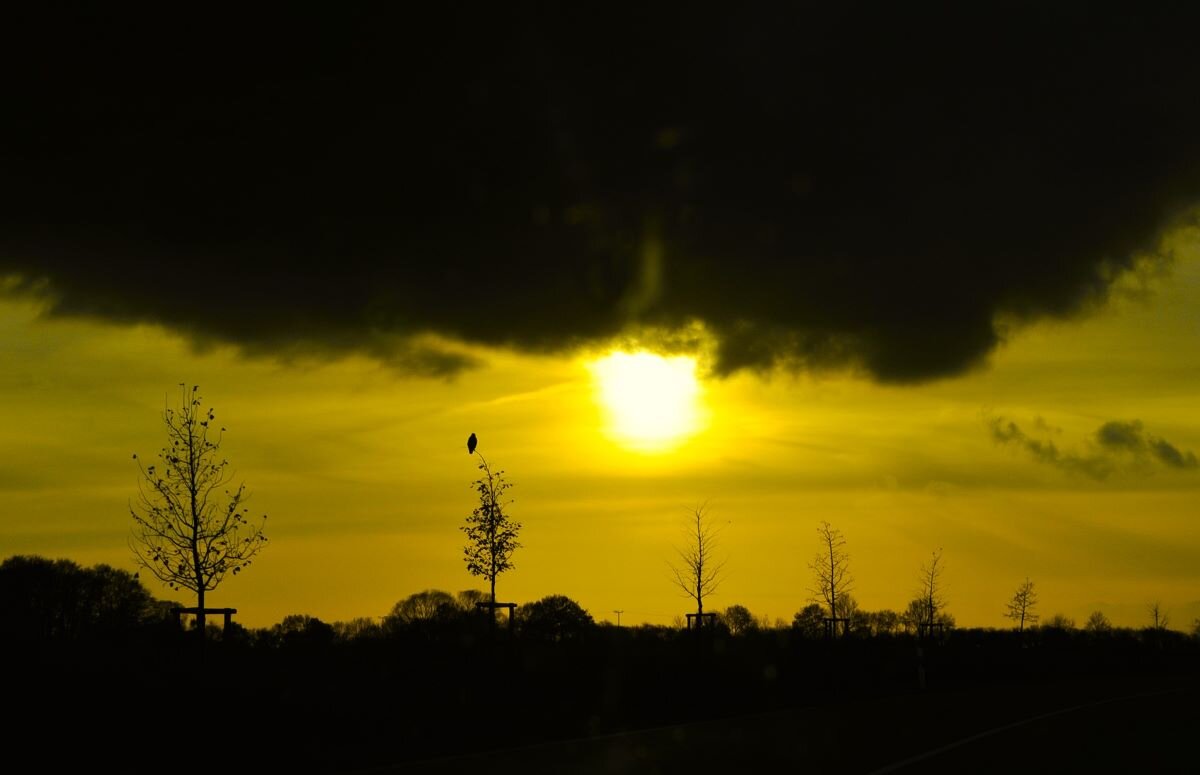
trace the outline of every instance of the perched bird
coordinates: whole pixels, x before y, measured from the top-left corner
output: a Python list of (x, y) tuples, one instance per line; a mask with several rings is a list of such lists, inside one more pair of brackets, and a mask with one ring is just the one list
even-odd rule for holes
[(467, 445), (468, 453), (472, 455), (475, 450), (477, 445), (477, 439), (475, 433), (471, 433), (467, 441)]

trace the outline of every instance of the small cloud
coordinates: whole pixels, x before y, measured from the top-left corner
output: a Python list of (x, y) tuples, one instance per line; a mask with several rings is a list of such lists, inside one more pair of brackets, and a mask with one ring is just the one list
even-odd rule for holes
[(1097, 439), (1102, 446), (1112, 449), (1123, 449), (1131, 451), (1139, 451), (1145, 448), (1146, 442), (1143, 432), (1143, 427), (1140, 421), (1135, 420), (1130, 422), (1112, 421), (1103, 424), (1097, 431), (1096, 435)]
[[(1063, 451), (1054, 442), (1029, 435), (1016, 423), (1006, 418), (997, 416), (987, 420), (993, 438), (997, 443), (1016, 446), (1024, 450), (1038, 462), (1075, 474), (1081, 474), (1096, 480), (1103, 480), (1115, 472), (1130, 472), (1144, 467), (1135, 464), (1156, 462), (1173, 469), (1193, 469), (1199, 467), (1196, 455), (1190, 451), (1182, 451), (1165, 440), (1145, 433), (1143, 423), (1139, 420), (1106, 422), (1095, 431), (1095, 443), (1083, 452)], [(1044, 433), (1055, 431), (1040, 418), (1034, 421), (1034, 427)]]
[(1183, 452), (1173, 445), (1162, 439), (1151, 439), (1149, 446), (1151, 453), (1161, 462), (1170, 467), (1180, 469), (1197, 469), (1198, 463), (1196, 455), (1192, 452)]

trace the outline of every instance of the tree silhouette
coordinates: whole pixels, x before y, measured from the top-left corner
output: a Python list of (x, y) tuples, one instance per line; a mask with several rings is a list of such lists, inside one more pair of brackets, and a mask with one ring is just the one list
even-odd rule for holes
[(456, 592), (455, 599), (456, 604), (464, 611), (468, 612), (473, 611), (477, 608), (477, 603), (488, 601), (488, 593), (481, 590), (471, 589)]
[(249, 565), (267, 541), (262, 531), (266, 518), (251, 524), (244, 505), (248, 497), (243, 484), (227, 489), (234, 478), (220, 452), (225, 428), (214, 431), (215, 414), (211, 408), (203, 410), (198, 385), (189, 390), (181, 383), (179, 409), (167, 407), (161, 415), (167, 431), (167, 444), (158, 454), (159, 464), (143, 465), (135, 453), (140, 474), (138, 502), (129, 506), (135, 524), (130, 544), (138, 564), (170, 588), (190, 590), (197, 596), (197, 628), (203, 637), (205, 624), (204, 605), (206, 592), (216, 589), (228, 574), (236, 575)]
[(554, 641), (572, 640), (580, 637), (593, 628), (595, 624), (591, 615), (576, 602), (563, 595), (551, 595), (524, 605), (519, 610), (518, 621), (522, 635)]
[(939, 624), (939, 614), (945, 605), (945, 601), (941, 578), (944, 568), (942, 564), (942, 550), (938, 549), (932, 553), (931, 560), (926, 564), (922, 565), (919, 576), (920, 588), (918, 600), (919, 601), (921, 621), (918, 630), (923, 626), (931, 633), (935, 624)]
[(1151, 619), (1152, 629), (1157, 630), (1165, 630), (1169, 623), (1169, 618), (1167, 613), (1159, 601), (1155, 601), (1147, 605), (1147, 612)]
[(791, 627), (798, 631), (804, 638), (818, 638), (824, 633), (824, 612), (820, 604), (812, 603), (794, 614)]
[(837, 602), (837, 618), (842, 620), (843, 632), (849, 632), (862, 629), (868, 625), (868, 614), (861, 609), (856, 599), (849, 592), (839, 595)]
[[(845, 548), (846, 542), (840, 531), (832, 527), (827, 521), (823, 521), (817, 529), (821, 547), (810, 564), (815, 577), (815, 587), (812, 591), (812, 602), (824, 603), (832, 619), (849, 618), (849, 614), (839, 607), (840, 598), (851, 590), (853, 580), (849, 573), (849, 556)], [(836, 620), (833, 634), (836, 634)]]
[(1039, 616), (1033, 611), (1037, 604), (1037, 596), (1032, 582), (1027, 578), (1018, 588), (1007, 605), (1005, 616), (1017, 624), (1019, 632), (1023, 632), (1024, 627), (1027, 623), (1031, 626), (1036, 625)]
[(336, 635), (335, 627), (313, 616), (302, 614), (292, 614), (285, 617), (280, 623), (273, 626), (268, 632), (271, 639), (276, 645), (288, 648), (303, 648), (328, 647), (334, 642)]
[(704, 610), (703, 605), (706, 598), (715, 592), (723, 580), (721, 574), (725, 561), (718, 561), (715, 556), (718, 531), (704, 505), (694, 508), (685, 526), (685, 547), (676, 549), (679, 556), (679, 563), (670, 565), (676, 583), (686, 595), (694, 600), (697, 606), (697, 626), (702, 626)]
[(873, 635), (890, 635), (896, 632), (901, 625), (901, 615), (894, 611), (889, 609), (885, 609), (874, 612), (867, 613), (867, 624)]
[(102, 564), (85, 569), (70, 560), (51, 560), (36, 556), (13, 556), (0, 563), (0, 637), (27, 640), (77, 639), (131, 632), (146, 621), (156, 618), (155, 601), (134, 574)]
[(732, 635), (739, 635), (758, 630), (758, 623), (749, 609), (742, 605), (735, 604), (728, 607), (723, 611), (721, 618)]
[(1112, 629), (1112, 625), (1107, 616), (1100, 611), (1094, 611), (1089, 616), (1084, 627), (1085, 631), (1095, 634), (1109, 633)]
[(1068, 631), (1075, 629), (1076, 623), (1074, 619), (1061, 613), (1056, 613), (1043, 622), (1042, 628), (1046, 630)]
[[(466, 519), (466, 524), (460, 528), (467, 535), (467, 544), (464, 549), (464, 558), (469, 572), (488, 581), (490, 588), (491, 617), (494, 621), (496, 597), (496, 580), (501, 573), (514, 568), (511, 558), (516, 549), (522, 547), (517, 539), (521, 525), (510, 518), (505, 512), (504, 494), (512, 485), (504, 479), (504, 470), (493, 472), (482, 453), (478, 453), (480, 460), (478, 467), (484, 474), (472, 484), (479, 498), (479, 503)], [(475, 454), (475, 445), (471, 444), (468, 451)]]
[(460, 613), (460, 608), (454, 597), (443, 590), (430, 589), (415, 593), (396, 603), (384, 620), (383, 625), (386, 630), (395, 630), (403, 627), (424, 624), (453, 618)]

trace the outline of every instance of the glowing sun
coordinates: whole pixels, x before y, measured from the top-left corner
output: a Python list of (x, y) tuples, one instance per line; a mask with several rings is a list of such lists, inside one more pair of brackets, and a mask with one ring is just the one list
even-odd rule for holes
[(676, 446), (688, 436), (700, 430), (702, 424), (698, 401), (701, 390), (696, 375), (696, 361), (686, 356), (664, 357), (644, 352), (631, 353), (615, 352), (591, 364), (591, 369), (596, 380), (598, 399), (609, 415), (611, 433), (623, 446), (644, 451), (665, 451)]

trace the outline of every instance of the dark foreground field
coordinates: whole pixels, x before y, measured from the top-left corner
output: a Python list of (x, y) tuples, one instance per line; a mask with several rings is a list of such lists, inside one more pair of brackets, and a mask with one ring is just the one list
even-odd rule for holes
[(1195, 677), (1151, 678), (1054, 682), (1049, 685), (986, 686), (973, 690), (932, 691), (868, 700), (858, 700), (565, 741), (380, 768), (374, 771), (429, 775), (460, 772), (537, 773), (837, 772), (841, 773), (1196, 772), (1200, 764), (1194, 736), (1200, 725), (1200, 701)]
[(192, 638), (164, 632), (120, 642), (24, 645), (7, 655), (4, 703), (15, 719), (4, 728), (7, 760), (32, 762), (39, 771), (85, 771), (108, 767), (121, 772), (240, 771), (549, 773), (700, 772), (1095, 772), (1197, 771), (1192, 735), (1199, 726), (1200, 648), (1195, 640), (1171, 633), (1046, 633), (1023, 637), (1001, 632), (956, 631), (933, 643), (905, 636), (828, 641), (807, 639), (785, 630), (737, 636), (602, 628), (577, 641), (551, 642), (474, 634), (420, 633), (347, 642), (312, 640), (210, 643), (202, 656)]

